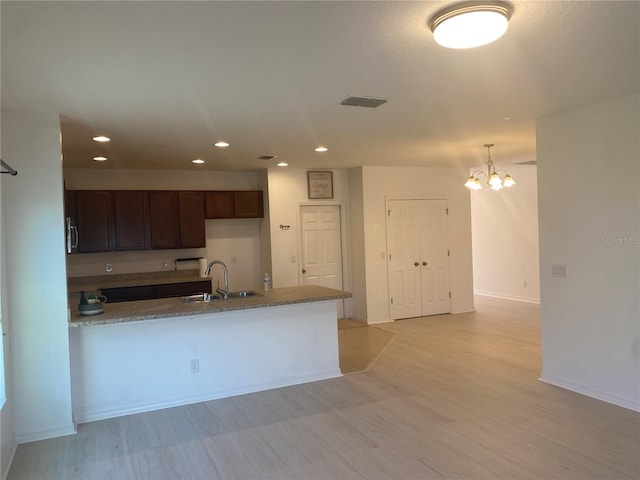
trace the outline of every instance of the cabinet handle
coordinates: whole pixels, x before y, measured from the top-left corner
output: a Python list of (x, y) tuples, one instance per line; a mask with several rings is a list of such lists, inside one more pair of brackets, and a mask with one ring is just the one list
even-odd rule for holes
[(420, 265), (418, 264), (420, 263), (416, 262), (415, 261), (414, 266), (418, 267)]
[(302, 272), (304, 275), (306, 272), (306, 271), (303, 267)]
[(425, 261), (423, 261), (422, 264), (423, 266), (427, 266), (429, 264)]

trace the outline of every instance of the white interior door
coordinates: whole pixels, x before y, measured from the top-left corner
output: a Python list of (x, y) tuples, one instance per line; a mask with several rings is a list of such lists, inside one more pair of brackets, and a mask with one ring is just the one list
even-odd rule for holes
[[(336, 205), (314, 205), (310, 206), (301, 206), (301, 283), (305, 285), (314, 284), (336, 289), (343, 289), (342, 274), (341, 233), (340, 222), (340, 207)], [(344, 304), (342, 300), (337, 301), (338, 318), (344, 318)]]
[(450, 312), (450, 299), (449, 295), (450, 287), (449, 280), (447, 220), (447, 211), (446, 200), (424, 200), (421, 210), (420, 247), (422, 315), (434, 315)]
[(448, 252), (447, 219), (446, 200), (388, 200), (387, 205), (387, 222), (388, 274), (390, 318), (394, 320), (403, 318), (450, 313)]
[(417, 206), (414, 201), (389, 201), (387, 215), (388, 279), (390, 299), (389, 298), (391, 320), (421, 316), (421, 307), (419, 249), (418, 233), (420, 226), (417, 216), (418, 212)]

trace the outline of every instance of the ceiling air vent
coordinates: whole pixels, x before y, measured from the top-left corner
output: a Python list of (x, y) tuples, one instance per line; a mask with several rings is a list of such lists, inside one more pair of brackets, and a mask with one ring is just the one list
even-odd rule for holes
[(278, 155), (264, 155), (257, 157), (257, 159), (262, 160), (272, 160), (278, 157), (276, 156)]
[(341, 102), (341, 105), (353, 106), (362, 107), (375, 108), (387, 102), (387, 100), (374, 98), (364, 97), (356, 97), (352, 96), (345, 99)]

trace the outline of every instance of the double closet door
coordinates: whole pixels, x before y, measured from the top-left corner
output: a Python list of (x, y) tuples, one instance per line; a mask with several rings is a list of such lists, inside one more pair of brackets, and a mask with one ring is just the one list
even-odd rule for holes
[(438, 314), (450, 313), (449, 264), (449, 254), (447, 228), (447, 217), (448, 213), (446, 200), (387, 200), (387, 249), (389, 300), (390, 316), (392, 320)]

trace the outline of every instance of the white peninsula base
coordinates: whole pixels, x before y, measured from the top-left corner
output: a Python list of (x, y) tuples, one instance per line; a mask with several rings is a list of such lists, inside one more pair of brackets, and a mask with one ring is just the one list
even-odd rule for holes
[(331, 300), (209, 314), (70, 328), (72, 397), (74, 421), (80, 423), (170, 407), (340, 376), (336, 316), (336, 302)]

